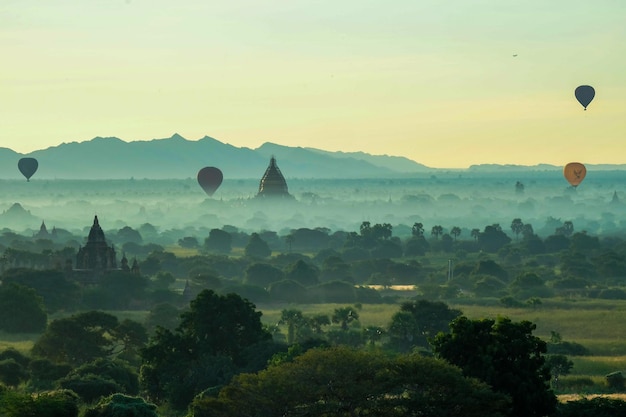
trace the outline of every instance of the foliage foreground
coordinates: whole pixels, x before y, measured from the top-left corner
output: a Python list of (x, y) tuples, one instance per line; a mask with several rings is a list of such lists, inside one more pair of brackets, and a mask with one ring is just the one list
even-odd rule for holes
[(191, 415), (196, 417), (273, 416), (356, 416), (373, 415), (396, 416), (468, 416), (493, 417), (507, 415), (509, 400), (506, 395), (495, 393), (485, 384), (475, 379), (464, 377), (458, 368), (449, 365), (442, 361), (417, 355), (387, 357), (378, 352), (360, 351), (344, 347), (325, 349), (312, 349), (292, 361), (274, 365), (256, 374), (239, 374), (215, 396), (205, 395), (195, 399), (191, 407)]

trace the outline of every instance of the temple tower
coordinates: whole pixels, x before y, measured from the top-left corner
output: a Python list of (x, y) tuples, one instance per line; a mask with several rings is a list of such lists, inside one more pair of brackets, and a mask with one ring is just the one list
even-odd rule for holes
[(292, 198), (288, 191), (288, 188), (285, 179), (277, 165), (275, 157), (272, 155), (269, 165), (260, 181), (259, 190), (256, 197), (266, 198), (269, 197), (287, 197)]
[(104, 233), (99, 224), (97, 216), (95, 216), (94, 221), (89, 233), (85, 246), (79, 248), (76, 259), (76, 269), (97, 270), (108, 270), (117, 269), (117, 264), (115, 250), (113, 246), (108, 246), (106, 242)]

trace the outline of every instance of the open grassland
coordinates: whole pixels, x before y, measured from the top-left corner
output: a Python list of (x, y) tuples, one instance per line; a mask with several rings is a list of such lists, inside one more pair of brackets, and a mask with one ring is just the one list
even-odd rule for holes
[(574, 301), (544, 300), (542, 304), (534, 308), (529, 307), (521, 308), (505, 308), (501, 306), (493, 306), (458, 304), (449, 305), (460, 310), (468, 317), (474, 319), (505, 316), (514, 321), (529, 320), (537, 326), (535, 335), (549, 341), (552, 331), (559, 333), (565, 341), (580, 343), (589, 349), (593, 355), (606, 356), (617, 356), (626, 355), (626, 301), (618, 300), (580, 300)]
[[(626, 373), (626, 309), (626, 301), (602, 300), (542, 300), (542, 304), (536, 307), (507, 308), (487, 299), (484, 304), (472, 303), (448, 303), (450, 307), (460, 310), (464, 315), (472, 319), (507, 317), (514, 321), (529, 320), (538, 326), (534, 334), (548, 342), (553, 332), (559, 333), (563, 341), (579, 343), (590, 351), (591, 355), (570, 357), (574, 364), (570, 375), (560, 377), (562, 382), (557, 392), (575, 392), (581, 395), (604, 393), (610, 392), (605, 376), (611, 372), (620, 371)], [(336, 308), (345, 307), (345, 304), (305, 304), (301, 305), (262, 306), (258, 307), (263, 313), (262, 319), (265, 324), (273, 326), (278, 322), (283, 309), (298, 309), (306, 316), (318, 314), (327, 314), (330, 318)], [(389, 325), (392, 315), (399, 310), (399, 304), (365, 304), (354, 308), (359, 315), (360, 327), (377, 326), (385, 328)], [(286, 329), (280, 329), (285, 334)]]
[[(590, 350), (592, 355), (602, 357), (618, 357), (626, 354), (626, 301), (602, 300), (581, 300), (575, 301), (545, 300), (538, 307), (508, 308), (494, 303), (480, 304), (457, 304), (453, 302), (448, 303), (451, 308), (458, 309), (466, 316), (472, 319), (507, 317), (514, 321), (528, 320), (537, 325), (534, 335), (548, 341), (553, 331), (559, 333), (564, 341), (580, 343)], [(272, 325), (278, 322), (282, 309), (296, 309), (302, 311), (304, 315), (326, 314), (330, 316), (336, 308), (345, 307), (345, 304), (312, 304), (292, 305), (278, 305), (257, 306), (263, 313), (262, 319), (265, 324)], [(355, 308), (359, 316), (360, 327), (373, 326), (387, 327), (393, 314), (399, 310), (399, 304), (364, 304)]]
[[(560, 333), (563, 341), (579, 343), (590, 351), (590, 356), (573, 356), (569, 358), (574, 364), (570, 374), (560, 377), (559, 393), (575, 393), (585, 395), (611, 392), (607, 385), (605, 376), (612, 372), (619, 371), (626, 372), (626, 301), (592, 300), (542, 300), (542, 304), (536, 307), (506, 308), (491, 300), (483, 300), (479, 302), (467, 300), (447, 303), (450, 307), (460, 310), (464, 315), (472, 319), (507, 317), (514, 321), (528, 320), (537, 325), (535, 335), (548, 342), (552, 332)], [(335, 309), (348, 306), (346, 304), (277, 304), (272, 305), (257, 305), (257, 309), (263, 313), (261, 318), (264, 324), (273, 327), (278, 323), (283, 309), (298, 309), (306, 316), (324, 314), (331, 318)], [(359, 317), (358, 325), (362, 328), (369, 326), (388, 327), (393, 314), (399, 311), (399, 302), (395, 304), (366, 304), (353, 306)], [(0, 351), (12, 347), (26, 354), (40, 335), (34, 334), (12, 334), (0, 333)], [(115, 314), (120, 320), (129, 319), (143, 323), (147, 315), (147, 311), (116, 311), (110, 313)], [(58, 313), (48, 318), (52, 320), (70, 315), (69, 313)], [(286, 334), (287, 330), (284, 326), (280, 326), (282, 334)], [(332, 328), (338, 328), (338, 324), (333, 324)]]

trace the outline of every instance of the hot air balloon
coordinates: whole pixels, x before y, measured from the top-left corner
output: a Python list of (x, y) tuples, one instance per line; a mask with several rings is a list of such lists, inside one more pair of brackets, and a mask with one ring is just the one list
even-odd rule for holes
[(594, 88), (588, 85), (581, 85), (575, 89), (575, 97), (584, 108), (585, 111), (587, 107), (593, 99), (595, 95), (595, 91)]
[(38, 167), (38, 161), (34, 158), (26, 157), (28, 158), (21, 158), (18, 162), (18, 167), (21, 173), (26, 177), (27, 181), (29, 181), (30, 177), (37, 171)]
[(223, 177), (221, 170), (215, 167), (204, 167), (198, 172), (197, 177), (198, 182), (208, 196), (212, 196), (222, 183)]
[(563, 174), (567, 181), (574, 187), (576, 187), (582, 182), (586, 175), (586, 170), (585, 166), (581, 163), (575, 162), (570, 162), (564, 167)]

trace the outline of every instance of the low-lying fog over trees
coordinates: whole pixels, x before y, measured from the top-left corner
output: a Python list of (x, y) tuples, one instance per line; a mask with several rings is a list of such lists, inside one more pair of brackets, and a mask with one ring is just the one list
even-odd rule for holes
[(557, 222), (572, 221), (579, 229), (594, 233), (611, 234), (626, 227), (622, 219), (626, 209), (622, 198), (626, 198), (626, 171), (593, 171), (577, 189), (569, 186), (560, 173), (552, 171), (506, 172), (442, 172), (434, 175), (405, 179), (323, 180), (287, 179), (292, 200), (267, 201), (255, 198), (259, 185), (259, 180), (225, 180), (213, 196), (208, 198), (194, 178), (183, 180), (144, 180), (140, 179), (97, 181), (52, 180), (4, 181), (0, 183), (3, 189), (0, 199), (0, 227), (20, 232), (37, 231), (43, 220), (47, 226), (78, 232), (89, 226), (94, 213), (105, 221), (106, 228), (117, 229), (126, 226), (136, 228), (148, 222), (162, 232), (170, 230), (205, 231), (229, 225), (248, 232), (266, 230), (287, 232), (292, 229), (323, 227), (333, 230), (357, 230), (362, 221), (392, 224), (395, 236), (410, 236), (413, 223), (422, 223), (429, 232), (432, 226), (439, 225), (449, 234), (454, 226), (460, 228), (462, 237), (468, 237), (472, 229), (495, 223), (507, 225), (516, 217), (532, 225), (535, 233), (544, 237), (553, 233)]

